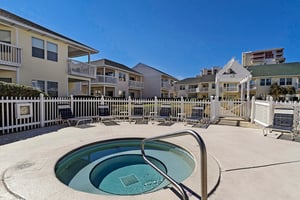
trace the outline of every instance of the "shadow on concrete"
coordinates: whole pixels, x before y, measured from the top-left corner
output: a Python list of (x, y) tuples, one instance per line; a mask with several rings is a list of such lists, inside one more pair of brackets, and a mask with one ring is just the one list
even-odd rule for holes
[(0, 145), (3, 145), (11, 143), (18, 141), (23, 140), (37, 136), (45, 134), (52, 132), (58, 131), (60, 129), (65, 128), (65, 126), (59, 125), (53, 125), (55, 126), (51, 126), (42, 128), (33, 129), (26, 131), (11, 133), (3, 135), (0, 136)]

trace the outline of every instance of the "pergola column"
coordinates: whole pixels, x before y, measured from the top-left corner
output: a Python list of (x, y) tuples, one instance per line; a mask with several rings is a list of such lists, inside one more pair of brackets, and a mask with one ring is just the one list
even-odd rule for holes
[(251, 100), (250, 99), (250, 83), (251, 77), (252, 76), (248, 77), (247, 82), (247, 101)]
[(220, 94), (219, 95), (220, 90), (219, 92), (220, 88), (219, 89), (220, 85), (219, 87), (219, 81), (216, 77), (216, 83), (215, 81), (216, 87), (215, 85), (216, 89), (216, 94), (217, 100), (219, 98)]

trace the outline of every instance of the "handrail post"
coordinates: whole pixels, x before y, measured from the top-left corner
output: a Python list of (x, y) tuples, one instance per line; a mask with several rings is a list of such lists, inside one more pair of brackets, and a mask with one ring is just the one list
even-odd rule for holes
[(162, 171), (157, 167), (149, 160), (146, 157), (144, 148), (145, 146), (145, 142), (153, 140), (170, 138), (179, 136), (190, 135), (194, 137), (198, 143), (199, 145), (201, 156), (201, 199), (203, 200), (207, 200), (208, 197), (207, 192), (207, 153), (205, 144), (203, 140), (197, 132), (193, 130), (183, 130), (185, 131), (180, 131), (169, 134), (161, 135), (162, 136), (151, 137), (143, 139), (141, 145), (141, 149), (142, 155), (144, 160), (157, 171), (165, 178), (171, 182), (180, 192), (181, 193), (184, 200), (188, 199), (188, 197), (186, 194), (185, 190), (174, 180)]

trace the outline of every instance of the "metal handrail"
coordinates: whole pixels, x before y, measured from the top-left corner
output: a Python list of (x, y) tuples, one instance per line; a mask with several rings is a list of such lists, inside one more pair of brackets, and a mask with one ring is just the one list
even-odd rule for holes
[(193, 136), (197, 141), (199, 145), (201, 156), (200, 161), (201, 159), (201, 199), (203, 200), (207, 200), (207, 155), (206, 148), (205, 144), (203, 140), (197, 132), (192, 130), (182, 130), (184, 131), (180, 131), (172, 133), (159, 136), (146, 138), (142, 140), (141, 146), (141, 150), (142, 154), (144, 160), (157, 171), (165, 178), (173, 184), (176, 188), (181, 193), (183, 200), (187, 200), (189, 199), (185, 191), (182, 186), (177, 183), (176, 181), (166, 174), (152, 163), (150, 160), (148, 160), (145, 154), (145, 142), (153, 140), (169, 138), (180, 136), (189, 135)]

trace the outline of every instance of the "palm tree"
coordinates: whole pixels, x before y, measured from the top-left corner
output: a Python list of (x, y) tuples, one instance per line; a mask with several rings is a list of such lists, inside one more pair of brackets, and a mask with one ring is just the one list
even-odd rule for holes
[(269, 95), (270, 95), (272, 96), (274, 100), (278, 100), (280, 94), (282, 94), (282, 89), (277, 83), (273, 83), (270, 87), (270, 90)]

